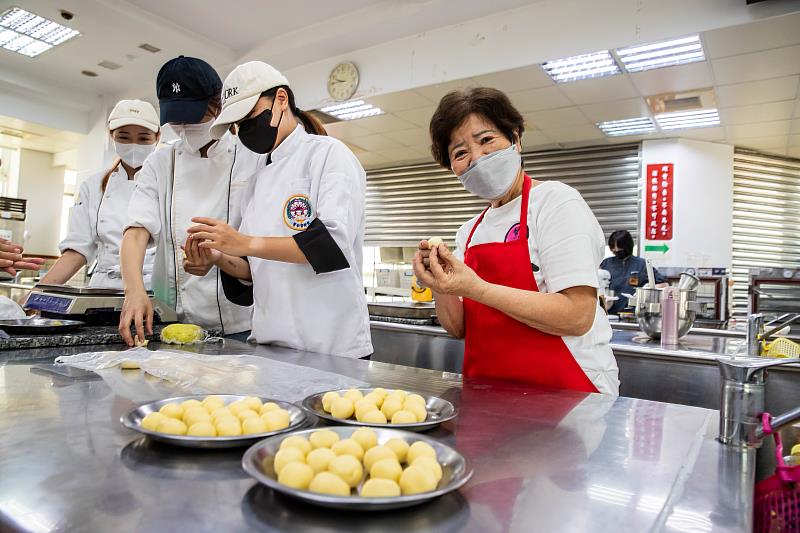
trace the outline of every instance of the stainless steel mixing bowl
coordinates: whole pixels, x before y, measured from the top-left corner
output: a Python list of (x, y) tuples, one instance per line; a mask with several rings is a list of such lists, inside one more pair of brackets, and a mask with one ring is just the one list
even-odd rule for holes
[[(641, 330), (653, 339), (660, 339), (661, 331), (661, 299), (662, 289), (641, 287), (636, 289), (636, 296), (635, 315)], [(678, 305), (679, 310), (678, 329), (678, 337), (683, 337), (689, 332), (695, 320), (697, 312), (701, 310), (700, 305), (697, 301), (697, 293), (693, 290), (681, 290)]]

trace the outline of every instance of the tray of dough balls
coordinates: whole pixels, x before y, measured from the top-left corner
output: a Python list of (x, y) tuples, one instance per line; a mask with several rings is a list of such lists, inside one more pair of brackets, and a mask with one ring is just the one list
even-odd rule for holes
[(359, 426), (382, 427), (390, 427), (412, 431), (426, 431), (457, 417), (457, 411), (453, 404), (439, 397), (422, 395), (402, 390), (394, 390), (388, 391), (382, 388), (355, 389), (328, 391), (312, 395), (303, 400), (302, 406), (320, 418), (333, 423)]
[(276, 491), (307, 502), (327, 507), (357, 510), (386, 510), (416, 505), (459, 489), (471, 478), (472, 470), (468, 460), (455, 449), (434, 439), (415, 433), (396, 429), (341, 426), (297, 431), (288, 436), (281, 435), (261, 441), (249, 448), (242, 459), (243, 468), (252, 477)]
[(186, 396), (166, 399), (141, 405), (121, 417), (121, 423), (128, 428), (146, 435), (151, 439), (183, 447), (212, 448), (236, 447), (249, 445), (261, 439), (297, 429), (305, 423), (307, 417), (303, 410), (293, 404), (263, 397), (231, 395), (213, 395), (209, 396)]

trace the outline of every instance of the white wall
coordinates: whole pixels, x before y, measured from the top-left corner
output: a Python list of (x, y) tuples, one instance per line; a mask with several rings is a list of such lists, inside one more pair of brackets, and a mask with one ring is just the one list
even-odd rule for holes
[(25, 225), (26, 231), (26, 238), (23, 244), (26, 253), (55, 256), (59, 255), (58, 246), (59, 230), (61, 219), (65, 166), (53, 166), (53, 154), (37, 151), (22, 149), (20, 153), (18, 198), (28, 199)]
[[(644, 245), (662, 243), (646, 241), (638, 242), (640, 255), (652, 259), (656, 266), (703, 267), (731, 267), (733, 186), (733, 146), (685, 139), (643, 141), (642, 148), (642, 180), (648, 164), (674, 163), (673, 215), (673, 240), (666, 242), (670, 250), (665, 254), (658, 252), (644, 252)], [(645, 234), (643, 209), (641, 234), (643, 239)], [(646, 198), (642, 198), (642, 205), (646, 207)]]

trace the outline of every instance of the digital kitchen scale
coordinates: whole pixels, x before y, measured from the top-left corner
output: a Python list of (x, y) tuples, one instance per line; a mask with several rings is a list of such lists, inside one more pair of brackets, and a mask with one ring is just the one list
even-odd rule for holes
[[(120, 289), (97, 288), (50, 284), (38, 284), (32, 289), (23, 305), (23, 309), (39, 311), (43, 317), (81, 320), (89, 324), (118, 324), (124, 300), (124, 291)], [(153, 296), (152, 291), (148, 291), (154, 310), (154, 321), (160, 323), (168, 323), (177, 322), (177, 315), (172, 308)]]

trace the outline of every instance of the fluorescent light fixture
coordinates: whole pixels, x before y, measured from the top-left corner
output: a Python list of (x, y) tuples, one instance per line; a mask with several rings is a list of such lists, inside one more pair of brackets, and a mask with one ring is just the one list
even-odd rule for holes
[(618, 74), (621, 72), (616, 62), (608, 50), (604, 50), (598, 52), (548, 61), (541, 65), (554, 81), (558, 83), (568, 82), (591, 78), (613, 75)]
[(383, 110), (368, 103), (362, 100), (355, 100), (329, 106), (319, 109), (322, 112), (343, 120), (351, 120), (384, 114)]
[(641, 117), (639, 118), (610, 121), (597, 123), (598, 128), (607, 136), (622, 136), (640, 134), (655, 132), (655, 126), (652, 120), (648, 117)]
[(630, 72), (635, 72), (705, 60), (702, 44), (698, 35), (686, 37), (659, 42), (618, 49), (616, 52), (626, 70)]
[(17, 7), (12, 7), (0, 15), (0, 47), (16, 52), (29, 57), (34, 57), (80, 34), (78, 31), (72, 29), (29, 12)]
[(670, 113), (656, 115), (655, 119), (661, 129), (666, 130), (683, 129), (715, 126), (720, 124), (720, 121), (717, 109), (702, 109), (698, 110)]

